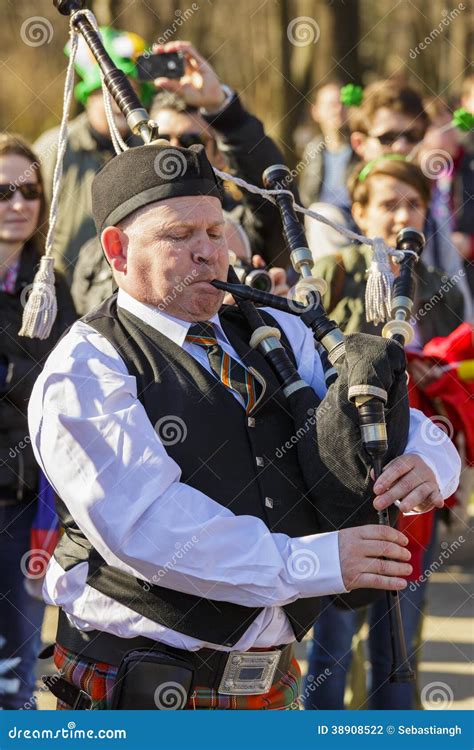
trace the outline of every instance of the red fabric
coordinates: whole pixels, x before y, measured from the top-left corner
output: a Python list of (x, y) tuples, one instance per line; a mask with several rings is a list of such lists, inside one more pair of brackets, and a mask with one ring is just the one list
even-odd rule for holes
[(434, 511), (419, 515), (407, 516), (400, 514), (397, 521), (397, 529), (406, 535), (409, 541), (407, 547), (412, 556), (410, 560), (413, 569), (410, 575), (406, 576), (407, 580), (412, 581), (418, 580), (423, 572), (423, 560), (424, 554), (429, 544), (433, 530), (434, 516)]
[[(460, 377), (456, 367), (454, 367), (424, 389), (425, 396), (435, 403), (441, 403), (453, 428), (453, 433), (461, 432), (465, 435), (466, 455), (466, 461), (468, 465), (474, 465), (474, 380), (465, 380)], [(454, 365), (461, 362), (474, 359), (474, 327), (468, 323), (463, 323), (449, 337), (436, 337), (426, 344), (422, 353), (438, 364), (444, 365), (449, 364)]]
[[(429, 543), (433, 529), (434, 515), (434, 511), (419, 515), (406, 516), (400, 514), (397, 521), (397, 528), (408, 537), (408, 548), (412, 556), (410, 562), (413, 569), (411, 575), (407, 576), (407, 580), (414, 581), (419, 579), (423, 571), (422, 565), (424, 553)], [(424, 395), (423, 391), (415, 386), (409, 386), (409, 400), (411, 408), (416, 408), (423, 412), (426, 416), (434, 416), (435, 412), (429, 399)]]
[[(436, 381), (422, 389), (409, 382), (409, 398), (410, 406), (418, 409), (436, 422), (440, 415), (450, 420), (445, 425), (452, 439), (458, 431), (464, 433), (466, 448), (466, 459), (469, 464), (474, 465), (474, 381), (461, 380), (456, 367), (443, 373)], [(474, 358), (474, 330), (470, 324), (464, 322), (449, 337), (437, 337), (428, 342), (421, 353), (407, 352), (407, 359), (430, 358), (435, 365), (450, 365)], [(413, 570), (407, 580), (417, 580), (422, 573), (422, 560), (432, 534), (435, 510), (418, 516), (399, 516), (396, 527), (409, 538), (408, 547), (412, 555), (411, 562)], [(454, 505), (456, 501), (454, 495), (445, 501), (448, 507)]]
[(441, 362), (452, 363), (474, 358), (474, 329), (472, 325), (468, 323), (463, 323), (447, 337), (436, 337), (427, 343), (423, 349), (423, 354), (428, 357), (432, 357)]

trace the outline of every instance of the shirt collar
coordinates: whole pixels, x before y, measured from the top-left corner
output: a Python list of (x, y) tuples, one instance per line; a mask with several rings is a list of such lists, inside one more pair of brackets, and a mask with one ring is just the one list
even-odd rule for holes
[[(126, 310), (145, 323), (166, 336), (179, 346), (183, 346), (191, 322), (182, 320), (160, 310), (156, 307), (139, 301), (122, 289), (118, 289), (117, 306)], [(215, 327), (217, 338), (227, 340), (219, 320), (218, 314), (215, 314), (208, 322), (212, 323)]]

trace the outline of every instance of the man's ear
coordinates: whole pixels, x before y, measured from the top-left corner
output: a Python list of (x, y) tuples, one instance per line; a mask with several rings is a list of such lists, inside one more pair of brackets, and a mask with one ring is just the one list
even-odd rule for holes
[(362, 204), (358, 202), (354, 202), (351, 207), (351, 212), (355, 222), (358, 227), (364, 232), (365, 231), (364, 224), (365, 226), (365, 221), (366, 207), (362, 205)]
[(127, 238), (123, 231), (117, 227), (111, 226), (104, 229), (101, 235), (101, 241), (104, 252), (109, 263), (112, 269), (123, 273), (126, 271), (127, 257)]
[(353, 131), (350, 136), (350, 141), (353, 151), (360, 157), (364, 160), (364, 146), (367, 135), (359, 131)]

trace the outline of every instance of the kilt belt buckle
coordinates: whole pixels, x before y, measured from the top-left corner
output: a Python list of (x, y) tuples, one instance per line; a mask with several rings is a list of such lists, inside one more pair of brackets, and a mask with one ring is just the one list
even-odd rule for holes
[(228, 657), (227, 662), (218, 689), (219, 693), (227, 695), (255, 695), (267, 693), (272, 686), (274, 677), (282, 652), (279, 650), (258, 652), (254, 651), (246, 652), (231, 652)]

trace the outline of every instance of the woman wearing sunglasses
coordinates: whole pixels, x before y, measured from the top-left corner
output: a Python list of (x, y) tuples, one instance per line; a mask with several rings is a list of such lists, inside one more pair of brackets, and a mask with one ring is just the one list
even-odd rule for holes
[(19, 337), (23, 310), (43, 248), (47, 227), (43, 182), (37, 159), (24, 140), (16, 135), (0, 134), (0, 453), (0, 709), (34, 708), (32, 697), (35, 684), (35, 664), (41, 640), (40, 636), (44, 607), (38, 593), (41, 581), (40, 557), (44, 560), (43, 551), (30, 549), (31, 530), (38, 518), (40, 475), (30, 444), (27, 421), (27, 406), (32, 387), (48, 354), (62, 333), (75, 320), (75, 312), (66, 282), (57, 276), (58, 314), (51, 337), (45, 341)]

